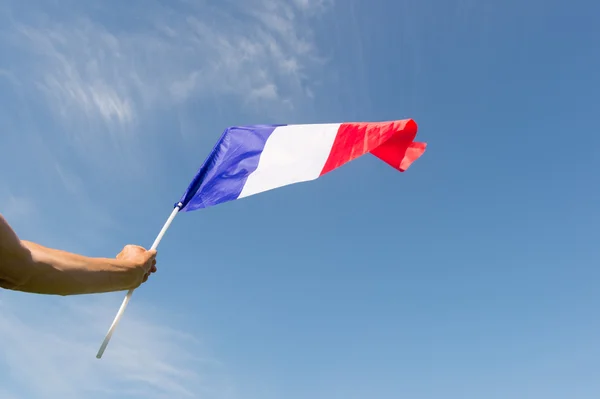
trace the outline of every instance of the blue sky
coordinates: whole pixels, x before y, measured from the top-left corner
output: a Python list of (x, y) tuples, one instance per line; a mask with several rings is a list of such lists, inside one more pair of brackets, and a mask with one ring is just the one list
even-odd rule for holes
[(533, 399), (596, 398), (600, 395), (598, 259), (600, 141), (598, 123), (600, 68), (598, 15), (600, 6), (590, 1), (503, 1), (474, 0), (379, 2), (327, 0), (167, 1), (44, 2), (7, 0), (0, 5), (0, 209), (22, 238), (93, 256), (114, 256), (127, 242), (149, 245), (225, 126), (254, 123), (310, 123), (415, 118), (429, 150), (407, 173), (399, 174), (373, 157), (364, 157), (323, 178), (177, 217), (159, 248), (159, 271), (133, 298), (101, 362), (94, 355), (125, 293), (63, 298), (0, 292), (0, 395), (4, 398), (287, 398)]

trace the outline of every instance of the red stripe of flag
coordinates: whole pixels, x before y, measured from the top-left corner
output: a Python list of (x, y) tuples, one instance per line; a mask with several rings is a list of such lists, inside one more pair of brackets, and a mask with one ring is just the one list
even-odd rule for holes
[(365, 154), (370, 153), (399, 171), (403, 172), (426, 151), (426, 143), (414, 142), (417, 132), (417, 125), (415, 121), (410, 119), (396, 121), (369, 123), (344, 123), (340, 125), (329, 156), (321, 172), (321, 176), (340, 166)]

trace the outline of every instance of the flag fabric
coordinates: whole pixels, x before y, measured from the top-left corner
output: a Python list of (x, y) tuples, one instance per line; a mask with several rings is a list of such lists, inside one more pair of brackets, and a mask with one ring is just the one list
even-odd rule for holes
[(414, 142), (417, 132), (417, 124), (412, 118), (398, 121), (315, 124), (234, 126), (227, 128), (197, 173), (177, 205), (181, 211), (191, 211), (246, 197), (291, 184), (313, 180), (365, 154), (370, 153), (402, 173), (425, 152), (426, 143)]
[[(288, 125), (259, 125), (230, 127), (226, 129), (178, 202), (152, 245), (151, 249), (156, 249), (174, 218), (181, 211), (191, 211), (246, 197), (295, 183), (314, 180), (369, 152), (402, 173), (425, 152), (426, 144), (414, 141), (417, 133), (417, 124), (411, 119), (386, 122), (377, 122)], [(96, 356), (100, 359), (133, 293), (130, 288)]]

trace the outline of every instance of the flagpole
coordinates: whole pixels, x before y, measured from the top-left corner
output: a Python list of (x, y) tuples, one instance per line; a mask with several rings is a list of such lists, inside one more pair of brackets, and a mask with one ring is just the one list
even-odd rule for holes
[[(117, 325), (120, 320), (131, 297), (133, 293), (134, 289), (130, 289), (126, 295), (112, 323), (96, 356), (99, 360), (102, 356), (110, 340)], [(183, 204), (178, 203), (163, 226), (151, 247), (150, 250), (155, 250), (158, 246), (164, 235)]]

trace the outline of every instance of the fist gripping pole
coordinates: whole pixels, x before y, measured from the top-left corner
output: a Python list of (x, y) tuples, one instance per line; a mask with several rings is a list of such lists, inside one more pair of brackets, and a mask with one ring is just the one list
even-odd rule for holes
[[(120, 320), (131, 297), (133, 293), (134, 289), (130, 289), (126, 295), (112, 323), (96, 356), (99, 360), (102, 356), (112, 336), (117, 325)], [(151, 247), (150, 250), (156, 250), (159, 244), (167, 230), (171, 224), (173, 220), (179, 211), (182, 205), (180, 202), (173, 210), (171, 214), (163, 226)]]

